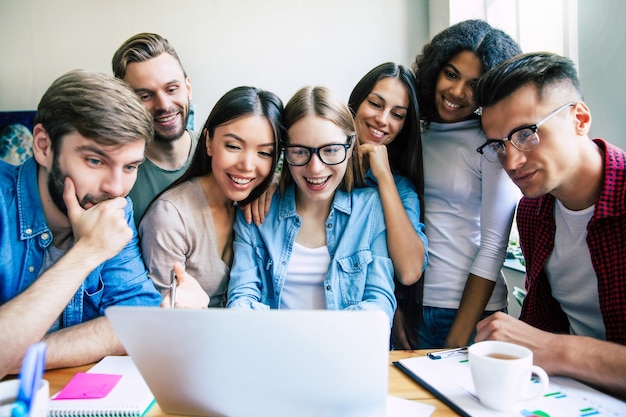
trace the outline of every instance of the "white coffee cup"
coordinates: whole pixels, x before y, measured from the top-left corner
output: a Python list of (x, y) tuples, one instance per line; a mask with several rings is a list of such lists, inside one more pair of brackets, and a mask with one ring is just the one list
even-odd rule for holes
[[(519, 345), (497, 341), (483, 341), (471, 345), (468, 350), (468, 356), (473, 383), (476, 393), (482, 404), (490, 408), (501, 411), (508, 411), (514, 408), (519, 402), (531, 400), (545, 393), (549, 385), (549, 378), (546, 372), (540, 367), (533, 365), (533, 354), (531, 350)], [(533, 374), (539, 379), (536, 383), (530, 379)]]

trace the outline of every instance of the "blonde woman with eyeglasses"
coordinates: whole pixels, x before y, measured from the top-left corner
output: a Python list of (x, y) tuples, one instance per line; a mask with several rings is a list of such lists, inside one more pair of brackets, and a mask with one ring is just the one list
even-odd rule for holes
[(230, 276), (227, 307), (249, 309), (318, 309), (341, 310), (378, 310), (386, 313), (391, 324), (396, 306), (393, 279), (393, 266), (387, 250), (386, 229), (379, 195), (376, 190), (365, 185), (353, 118), (347, 105), (329, 90), (323, 87), (305, 87), (297, 92), (286, 105), (284, 115), (287, 140), (282, 144), (285, 164), (281, 174), (281, 191), (273, 195), (270, 208), (262, 224), (247, 223), (244, 212), (238, 212), (235, 224), (234, 261)]

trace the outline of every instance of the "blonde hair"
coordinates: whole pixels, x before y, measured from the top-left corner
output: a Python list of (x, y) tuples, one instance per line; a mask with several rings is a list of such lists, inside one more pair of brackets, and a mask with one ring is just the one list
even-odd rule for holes
[[(341, 189), (349, 192), (356, 187), (361, 187), (365, 185), (364, 173), (359, 152), (359, 142), (356, 137), (355, 123), (351, 111), (345, 102), (328, 88), (318, 86), (314, 87), (308, 86), (298, 90), (285, 106), (284, 117), (285, 130), (287, 130), (304, 117), (313, 115), (326, 119), (342, 129), (345, 134), (352, 137), (352, 155), (347, 165), (347, 169), (340, 185)], [(284, 167), (282, 171), (280, 184), (282, 192), (293, 180), (288, 169)], [(289, 135), (287, 134), (284, 140), (283, 147), (289, 144)]]

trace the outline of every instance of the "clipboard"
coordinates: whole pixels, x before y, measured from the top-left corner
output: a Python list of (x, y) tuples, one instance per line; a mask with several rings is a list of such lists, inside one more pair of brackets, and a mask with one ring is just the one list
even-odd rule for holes
[(393, 363), (399, 369), (416, 382), (421, 385), (462, 417), (542, 416), (557, 417), (602, 417), (606, 416), (617, 417), (626, 417), (626, 403), (592, 388), (573, 379), (565, 377), (551, 377), (549, 389), (544, 396), (534, 400), (519, 403), (513, 412), (505, 413), (489, 409), (481, 404), (475, 393), (470, 371), (467, 351), (460, 351), (450, 355), (443, 355), (438, 359), (432, 359), (427, 356), (404, 359)]
[(462, 417), (473, 417), (467, 413), (461, 408), (451, 401), (443, 394), (425, 380), (413, 372), (399, 361), (392, 363), (408, 376), (426, 389), (434, 395), (447, 406)]

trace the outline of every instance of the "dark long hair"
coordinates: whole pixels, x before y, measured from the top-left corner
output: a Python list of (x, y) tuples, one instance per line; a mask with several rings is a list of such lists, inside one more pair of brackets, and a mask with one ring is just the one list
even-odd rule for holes
[[(212, 173), (212, 157), (207, 154), (206, 139), (212, 138), (217, 127), (241, 117), (254, 115), (266, 117), (273, 129), (275, 150), (272, 160), (272, 165), (270, 173), (275, 172), (280, 153), (279, 146), (283, 139), (284, 129), (282, 120), (283, 110), (283, 104), (281, 100), (276, 94), (253, 87), (243, 86), (232, 89), (220, 98), (211, 111), (204, 125), (191, 163), (186, 172), (166, 189), (170, 189), (190, 179)], [(237, 203), (244, 205), (258, 198), (268, 187), (272, 180), (271, 174), (253, 190), (246, 199)]]
[(491, 26), (486, 22), (481, 20), (466, 20), (453, 25), (434, 36), (430, 43), (426, 44), (413, 63), (412, 68), (415, 74), (417, 95), (421, 108), (421, 116), (424, 128), (427, 129), (431, 122), (437, 119), (437, 111), (435, 103), (435, 90), (438, 76), (442, 68), (456, 54), (463, 51), (472, 51), (481, 61), (483, 74), (505, 60), (521, 53), (522, 51), (518, 44), (506, 33)]
[(406, 119), (401, 130), (391, 143), (387, 145), (389, 160), (392, 170), (409, 179), (414, 185), (421, 200), (423, 196), (424, 183), (423, 178), (422, 147), (421, 136), (419, 126), (419, 107), (414, 84), (415, 80), (411, 71), (403, 66), (391, 62), (387, 62), (372, 69), (358, 82), (352, 91), (348, 103), (348, 105), (354, 117), (359, 107), (363, 103), (379, 81), (385, 78), (396, 78), (406, 87), (409, 99), (409, 104)]
[[(380, 80), (386, 78), (396, 78), (404, 85), (409, 97), (409, 104), (406, 118), (403, 127), (395, 138), (387, 146), (389, 162), (392, 171), (408, 178), (413, 184), (419, 197), (420, 211), (420, 222), (424, 222), (424, 208), (423, 204), (424, 188), (422, 145), (419, 121), (420, 117), (418, 101), (415, 88), (415, 80), (413, 74), (406, 67), (391, 62), (387, 62), (377, 66), (368, 72), (355, 86), (350, 96), (348, 103), (354, 117), (360, 105), (364, 102)], [(417, 329), (421, 314), (421, 304), (423, 289), (423, 279), (407, 287), (395, 279), (395, 293), (399, 310), (403, 313), (405, 320), (405, 330), (410, 336), (410, 343), (417, 347), (417, 334), (413, 329)]]

